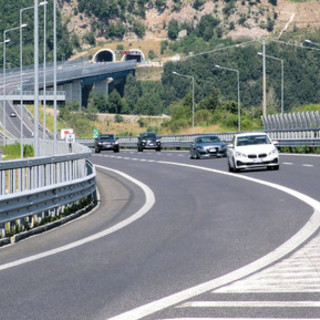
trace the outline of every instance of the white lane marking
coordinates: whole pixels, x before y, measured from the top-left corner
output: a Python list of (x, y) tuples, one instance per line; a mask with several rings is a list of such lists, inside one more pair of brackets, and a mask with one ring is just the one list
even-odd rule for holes
[(47, 251), (25, 258), (14, 261), (1, 265), (0, 266), (0, 271), (24, 264), (30, 262), (46, 257), (65, 251), (71, 249), (75, 248), (106, 236), (119, 230), (127, 226), (133, 222), (137, 220), (146, 214), (153, 206), (155, 202), (155, 197), (153, 191), (146, 185), (140, 181), (120, 171), (109, 168), (102, 166), (96, 165), (94, 166), (108, 171), (113, 172), (121, 176), (130, 181), (138, 186), (144, 191), (146, 199), (144, 204), (138, 211), (128, 218), (113, 226), (107, 229), (93, 235), (71, 243), (51, 250)]
[(307, 167), (314, 167), (314, 165), (308, 164), (302, 164), (302, 166)]
[(314, 213), (303, 227), (293, 236), (278, 248), (261, 258), (245, 266), (220, 277), (203, 283), (141, 306), (118, 315), (107, 320), (137, 320), (192, 298), (203, 293), (217, 289), (239, 279), (250, 275), (268, 266), (282, 258), (294, 250), (313, 234), (320, 227), (320, 202), (306, 195), (292, 189), (273, 183), (245, 176), (213, 169), (192, 165), (173, 162), (162, 161), (158, 161), (159, 164), (172, 165), (186, 167), (224, 175), (253, 182), (273, 188), (286, 193), (300, 200), (313, 207)]
[[(191, 318), (187, 317), (189, 318), (176, 318), (156, 319), (159, 320), (306, 320), (306, 318), (267, 318), (224, 318), (226, 317), (220, 318)], [(312, 320), (320, 320), (320, 318), (312, 318)]]
[(286, 165), (293, 165), (293, 163), (289, 162), (284, 162), (281, 164)]
[(320, 234), (317, 234), (301, 248), (288, 257), (275, 263), (270, 267), (254, 274), (248, 277), (232, 283), (226, 286), (219, 288), (212, 293), (216, 294), (223, 293), (284, 293), (295, 293), (293, 292), (303, 293), (307, 292), (312, 293), (320, 292), (320, 280), (318, 267), (320, 263)]
[(231, 307), (240, 308), (296, 308), (308, 308), (312, 307), (319, 308), (320, 306), (320, 301), (191, 301), (183, 304), (177, 307), (178, 308), (227, 308)]

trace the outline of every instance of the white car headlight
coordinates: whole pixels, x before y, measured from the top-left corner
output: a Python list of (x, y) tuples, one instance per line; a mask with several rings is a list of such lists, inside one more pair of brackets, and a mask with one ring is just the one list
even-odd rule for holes
[(235, 152), (235, 157), (247, 157), (247, 155), (238, 151)]
[(277, 155), (278, 154), (278, 150), (276, 148), (272, 149), (269, 153), (269, 155)]

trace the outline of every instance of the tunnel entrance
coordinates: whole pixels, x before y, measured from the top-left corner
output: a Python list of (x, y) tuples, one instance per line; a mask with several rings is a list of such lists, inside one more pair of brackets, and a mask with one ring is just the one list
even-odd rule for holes
[(122, 61), (136, 60), (138, 64), (142, 62), (145, 61), (145, 57), (142, 51), (138, 49), (133, 49), (131, 50), (122, 52), (123, 56)]
[(115, 60), (115, 55), (113, 51), (114, 50), (108, 49), (103, 49), (99, 51), (94, 55), (93, 60), (94, 63), (105, 62), (114, 62)]

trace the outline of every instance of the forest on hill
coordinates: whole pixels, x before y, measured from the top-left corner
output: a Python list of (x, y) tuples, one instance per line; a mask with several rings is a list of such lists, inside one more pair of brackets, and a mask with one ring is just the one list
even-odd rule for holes
[[(20, 10), (28, 8), (27, 10), (22, 10), (22, 24), (28, 24), (25, 28), (22, 29), (22, 38), (23, 60), (24, 65), (29, 65), (33, 64), (34, 45), (34, 0), (7, 0), (1, 2), (0, 19), (0, 33), (3, 34), (5, 30), (19, 28), (20, 22)], [(53, 52), (53, 0), (48, 0), (46, 8), (47, 14), (46, 24), (43, 19), (44, 13), (44, 7), (39, 7), (39, 55), (40, 61), (43, 61), (43, 45), (44, 25), (46, 25), (47, 38), (46, 42), (47, 46), (47, 60), (52, 62)], [(66, 28), (59, 10), (57, 10), (57, 57), (59, 61), (68, 60), (72, 54), (73, 50), (72, 38)], [(12, 68), (20, 66), (20, 31), (18, 29), (6, 32), (6, 39), (10, 39), (10, 42), (6, 44), (6, 60), (8, 63), (8, 68)], [(1, 46), (0, 55), (0, 64), (2, 69), (3, 59), (3, 51)]]

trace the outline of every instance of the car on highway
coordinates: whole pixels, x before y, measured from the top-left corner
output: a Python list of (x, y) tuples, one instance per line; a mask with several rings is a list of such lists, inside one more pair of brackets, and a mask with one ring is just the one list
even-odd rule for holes
[(219, 137), (216, 135), (203, 135), (196, 137), (193, 143), (192, 142), (189, 152), (191, 160), (192, 159), (206, 158), (213, 157), (221, 157), (226, 156), (227, 145), (228, 144), (223, 141), (221, 141)]
[(157, 151), (161, 151), (162, 147), (161, 140), (160, 142), (160, 138), (156, 133), (152, 132), (144, 132), (146, 133), (142, 133), (138, 136), (137, 149), (138, 152), (143, 152), (144, 149), (153, 149)]
[(100, 153), (101, 151), (110, 150), (115, 152), (115, 153), (120, 151), (120, 148), (118, 138), (113, 134), (101, 134), (96, 138), (95, 139), (95, 143), (94, 145), (95, 153)]
[(227, 150), (228, 167), (230, 172), (236, 172), (242, 169), (253, 168), (265, 168), (270, 169), (279, 170), (279, 153), (276, 146), (277, 142), (273, 142), (269, 136), (265, 133), (261, 132), (253, 132), (249, 133), (245, 133), (237, 134), (232, 138), (232, 143), (228, 145)]
[(17, 116), (15, 112), (11, 112), (10, 115), (10, 117), (16, 117)]

